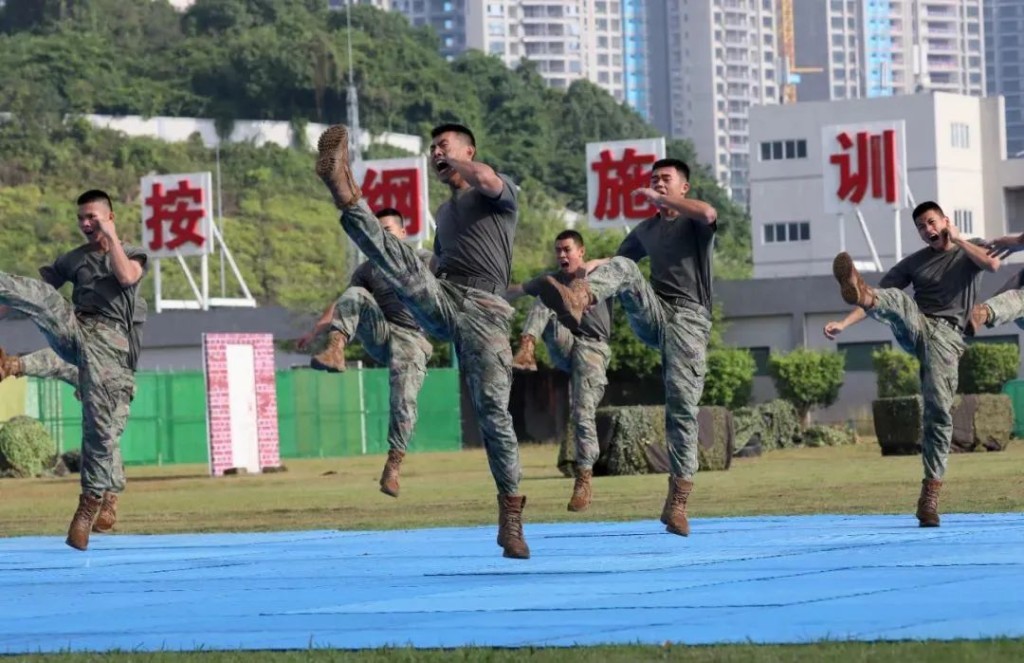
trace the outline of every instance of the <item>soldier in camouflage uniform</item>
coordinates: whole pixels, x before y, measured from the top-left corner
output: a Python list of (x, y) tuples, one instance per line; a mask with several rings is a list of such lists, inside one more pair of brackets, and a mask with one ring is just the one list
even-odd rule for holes
[[(559, 322), (553, 312), (538, 299), (527, 316), (520, 338), (519, 349), (513, 361), (513, 368), (536, 371), (535, 344), (537, 338), (543, 338), (553, 362), (557, 368), (571, 375), (572, 403), (572, 417), (575, 445), (575, 482), (573, 492), (567, 507), (569, 511), (584, 511), (589, 507), (592, 496), (592, 469), (600, 454), (596, 426), (596, 409), (602, 398), (607, 384), (606, 372), (611, 356), (608, 340), (611, 334), (611, 310), (613, 301), (609, 299), (585, 313), (576, 331), (571, 331)], [(567, 229), (556, 236), (555, 252), (559, 267), (558, 275), (571, 278), (583, 267), (585, 254), (584, 240), (578, 232)], [(520, 285), (509, 289), (508, 299), (513, 299), (523, 293)]]
[[(417, 420), (417, 399), (426, 375), (426, 368), (433, 349), (419, 325), (395, 294), (394, 290), (370, 261), (365, 261), (353, 273), (350, 286), (335, 303), (328, 308), (311, 332), (299, 340), (299, 349), (305, 349), (317, 337), (327, 332), (327, 348), (311, 359), (311, 368), (332, 372), (345, 371), (345, 348), (352, 339), (360, 341), (367, 353), (378, 363), (389, 368), (390, 412), (388, 436), (389, 452), (380, 481), (381, 492), (398, 498), (400, 468)], [(375, 213), (383, 229), (400, 240), (406, 237), (403, 217), (396, 209), (386, 208)], [(429, 264), (431, 253), (424, 251), (418, 253), (425, 264)]]
[[(938, 500), (952, 439), (952, 408), (957, 388), (959, 361), (966, 347), (963, 338), (967, 317), (972, 308), (983, 270), (994, 271), (1000, 266), (999, 258), (989, 255), (982, 241), (964, 239), (935, 202), (928, 201), (917, 206), (912, 215), (919, 234), (927, 246), (901, 260), (887, 272), (876, 289), (868, 286), (860, 276), (849, 254), (842, 252), (834, 259), (833, 270), (845, 302), (856, 307), (844, 320), (826, 323), (824, 335), (831, 340), (849, 326), (869, 317), (889, 325), (899, 345), (919, 360), (924, 406), (922, 452), (924, 474), (916, 514), (920, 527), (939, 527)], [(913, 299), (903, 291), (909, 285), (913, 285)]]
[[(81, 486), (80, 502), (69, 528), (66, 544), (81, 550), (87, 549), (90, 531), (111, 531), (116, 521), (117, 496), (125, 487), (119, 440), (125, 427), (134, 390), (134, 374), (138, 357), (137, 336), (133, 333), (137, 288), (147, 269), (147, 255), (139, 249), (122, 244), (116, 233), (111, 200), (104, 192), (92, 190), (78, 198), (78, 226), (88, 242), (57, 259), (53, 265), (40, 269), (43, 281), (0, 273), (0, 303), (29, 316), (47, 339), (51, 348), (63, 361), (78, 367), (83, 411)], [(67, 302), (56, 289), (68, 282), (72, 283), (72, 305)], [(11, 370), (12, 358), (4, 357), (0, 366), (3, 377)]]
[[(578, 326), (587, 307), (616, 295), (626, 312), (632, 329), (644, 343), (661, 351), (666, 403), (666, 434), (671, 466), (666, 501), (660, 518), (669, 532), (683, 536), (690, 534), (686, 509), (698, 463), (698, 406), (703, 390), (706, 368), (706, 351), (711, 329), (713, 243), (717, 227), (717, 210), (703, 202), (687, 198), (690, 172), (687, 163), (674, 159), (661, 159), (652, 166), (651, 187), (636, 192), (657, 207), (659, 213), (637, 225), (622, 242), (615, 258), (590, 261), (586, 266), (587, 277), (574, 279), (568, 286), (549, 276), (540, 276), (524, 286), (527, 293), (539, 295), (569, 328)], [(650, 257), (651, 283), (646, 282), (636, 263), (644, 257)]]
[[(968, 321), (967, 334), (973, 336), (984, 327), (991, 328), (1011, 322), (1015, 323), (1019, 328), (1024, 329), (1024, 270), (1020, 270), (1005, 283), (991, 298), (974, 306)], [(989, 243), (989, 254), (1001, 258), (1024, 250), (1024, 233), (1001, 237)]]
[(341, 226), (376, 267), (429, 335), (453, 342), (480, 426), (491, 471), (498, 489), (499, 520), (498, 541), (506, 557), (526, 559), (530, 553), (522, 532), (522, 514), (526, 498), (518, 492), (521, 475), (518, 446), (508, 407), (511, 384), (511, 350), (509, 338), (513, 309), (503, 297), (509, 284), (513, 240), (518, 218), (518, 191), (513, 181), (474, 159), (477, 150), (472, 132), (462, 125), (442, 125), (432, 130), (431, 160), (438, 177), (451, 189), (451, 198), (437, 210), (433, 261), (437, 275), (425, 266), (413, 249), (384, 231), (366, 207), (349, 165), (347, 128), (337, 124), (320, 137), (317, 171), (342, 213)]

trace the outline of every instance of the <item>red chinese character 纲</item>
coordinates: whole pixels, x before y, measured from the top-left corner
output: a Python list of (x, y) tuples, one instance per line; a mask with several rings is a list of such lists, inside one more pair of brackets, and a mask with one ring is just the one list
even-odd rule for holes
[(600, 220), (624, 217), (631, 220), (641, 220), (656, 214), (657, 208), (634, 193), (638, 190), (650, 185), (650, 170), (648, 166), (657, 160), (654, 154), (638, 154), (634, 148), (626, 148), (621, 160), (615, 160), (610, 150), (601, 150), (600, 160), (590, 165), (591, 169), (598, 173), (599, 180), (598, 187), (599, 192), (596, 207), (593, 211), (595, 218)]
[(361, 188), (369, 206), (375, 210), (391, 207), (399, 211), (405, 219), (407, 234), (418, 235), (420, 228), (421, 208), (420, 171), (415, 168), (403, 168), (399, 169), (378, 171), (367, 168)]
[[(164, 185), (160, 183), (154, 183), (150, 196), (145, 199), (145, 205), (152, 209), (152, 215), (145, 220), (146, 227), (153, 234), (147, 248), (154, 251), (162, 249), (174, 250), (187, 244), (193, 244), (201, 248), (207, 240), (199, 231), (199, 225), (205, 217), (203, 188), (192, 188), (187, 180), (179, 180), (177, 188), (165, 192)], [(165, 241), (165, 224), (169, 225), (169, 239)]]
[[(840, 133), (836, 139), (844, 152), (831, 155), (829, 161), (840, 168), (839, 186), (836, 192), (840, 200), (847, 200), (858, 205), (867, 193), (869, 182), (872, 199), (883, 199), (889, 203), (897, 203), (896, 135), (894, 130), (886, 130), (879, 134), (873, 135), (863, 131), (856, 134), (856, 142), (845, 132)], [(855, 147), (856, 169), (852, 167), (850, 149)]]

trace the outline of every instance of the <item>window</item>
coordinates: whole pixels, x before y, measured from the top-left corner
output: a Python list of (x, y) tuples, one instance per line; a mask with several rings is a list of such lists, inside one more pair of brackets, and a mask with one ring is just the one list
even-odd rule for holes
[(955, 122), (951, 124), (951, 144), (953, 148), (970, 149), (970, 128), (968, 124)]
[(864, 342), (842, 343), (837, 343), (837, 350), (845, 355), (845, 371), (859, 371), (866, 372), (874, 370), (872, 354), (878, 349), (889, 348), (891, 344), (887, 342)]
[(974, 235), (973, 220), (973, 214), (972, 210), (955, 209), (954, 212), (954, 223), (959, 230), (966, 235)]
[(801, 242), (810, 240), (810, 223), (805, 221), (803, 222), (771, 223), (764, 224), (763, 229), (763, 244), (773, 243)]
[(761, 154), (761, 161), (803, 159), (807, 157), (807, 141), (804, 139), (794, 139), (792, 140), (766, 141), (761, 143)]
[(755, 376), (766, 376), (770, 374), (769, 368), (770, 356), (770, 347), (752, 347), (747, 349), (754, 360), (755, 366)]

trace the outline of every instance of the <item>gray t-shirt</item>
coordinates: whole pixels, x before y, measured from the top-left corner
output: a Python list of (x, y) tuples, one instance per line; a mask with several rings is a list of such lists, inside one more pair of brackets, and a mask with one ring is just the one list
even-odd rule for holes
[[(369, 291), (381, 309), (385, 318), (389, 323), (409, 329), (419, 330), (420, 326), (404, 304), (400, 300), (394, 290), (384, 277), (380, 270), (371, 261), (367, 260), (360, 265), (353, 273), (350, 284), (354, 287), (362, 287)], [(429, 251), (417, 251), (417, 255), (428, 265), (432, 255)]]
[(516, 185), (508, 176), (498, 173), (504, 184), (502, 192), (494, 199), (473, 188), (457, 191), (439, 207), (436, 216), (436, 233), (434, 243), (434, 253), (438, 258), (437, 274), (445, 273), (488, 280), (503, 289), (509, 286), (514, 237), (518, 219), (518, 193)]
[[(131, 327), (135, 322), (144, 323), (147, 311), (144, 301), (142, 306), (138, 305), (139, 298), (138, 288), (142, 280), (127, 289), (119, 283), (110, 263), (109, 254), (100, 251), (87, 243), (59, 257), (50, 268), (41, 270), (44, 280), (54, 287), (59, 288), (68, 281), (72, 284), (72, 302), (77, 313), (101, 315)], [(144, 277), (148, 270), (148, 256), (141, 248), (122, 244), (127, 258), (141, 262)]]
[(710, 312), (712, 305), (712, 271), (713, 245), (717, 224), (680, 217), (669, 219), (656, 215), (638, 224), (627, 236), (618, 249), (617, 255), (639, 262), (645, 256), (651, 259), (651, 286), (660, 297), (681, 298), (702, 306)]
[[(903, 259), (890, 269), (880, 281), (879, 287), (905, 289), (909, 284), (914, 286), (914, 299), (922, 313), (928, 316), (946, 319), (957, 324), (962, 330), (966, 325), (966, 319), (973, 306), (982, 276), (982, 270), (962, 248), (956, 247), (948, 251), (936, 251), (928, 246)], [(982, 240), (976, 239), (969, 242), (981, 246), (985, 245)]]

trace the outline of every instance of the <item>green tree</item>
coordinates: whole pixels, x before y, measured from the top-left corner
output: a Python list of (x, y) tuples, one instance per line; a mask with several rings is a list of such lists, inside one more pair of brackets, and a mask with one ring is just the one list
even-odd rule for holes
[(969, 346), (961, 359), (959, 366), (958, 393), (969, 394), (1001, 393), (1003, 385), (1017, 376), (1020, 360), (1019, 348), (1016, 344), (1006, 343), (974, 343)]
[(782, 398), (790, 402), (797, 410), (800, 416), (802, 426), (806, 428), (810, 422), (810, 411), (816, 407), (826, 407), (834, 403), (838, 396), (843, 383), (844, 371), (844, 358), (840, 353), (829, 351), (821, 351), (803, 348), (799, 348), (785, 355), (773, 354), (770, 358), (769, 369), (777, 391)]
[(707, 369), (701, 405), (716, 405), (734, 409), (746, 406), (750, 399), (756, 366), (752, 355), (747, 349), (720, 348), (708, 352)]
[(889, 347), (885, 347), (874, 351), (872, 355), (873, 366), (876, 374), (877, 392), (879, 398), (890, 398), (915, 395), (920, 393), (919, 362), (915, 357), (903, 351)]

